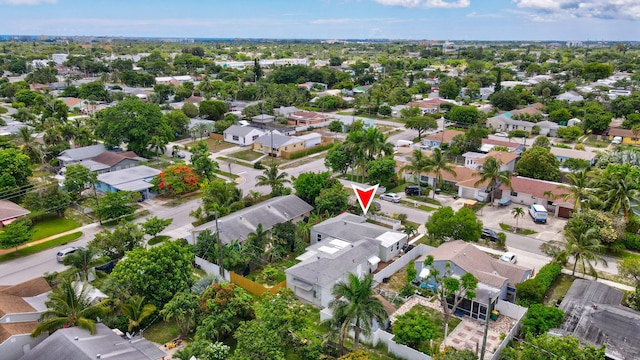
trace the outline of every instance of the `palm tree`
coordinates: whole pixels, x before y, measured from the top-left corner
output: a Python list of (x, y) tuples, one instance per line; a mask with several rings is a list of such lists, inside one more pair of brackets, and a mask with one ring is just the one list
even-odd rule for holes
[(493, 206), (494, 196), (494, 190), (502, 184), (504, 184), (511, 188), (511, 171), (500, 170), (501, 162), (493, 157), (488, 157), (485, 162), (480, 171), (474, 175), (480, 175), (480, 179), (474, 183), (474, 187), (488, 181), (486, 189), (490, 191), (490, 198), (491, 206)]
[(587, 170), (581, 170), (574, 173), (568, 173), (566, 176), (571, 186), (561, 185), (557, 188), (565, 189), (570, 192), (564, 195), (564, 200), (575, 199), (574, 209), (577, 213), (581, 210), (582, 204), (584, 201), (588, 200), (592, 192), (593, 191), (589, 188), (590, 182)]
[(635, 124), (631, 129), (632, 132), (634, 136), (635, 142), (636, 146), (637, 145), (638, 139), (638, 135), (640, 135), (640, 125)]
[(607, 266), (606, 260), (599, 254), (605, 247), (599, 242), (597, 230), (593, 228), (586, 231), (578, 231), (570, 227), (565, 230), (565, 240), (564, 249), (556, 255), (555, 261), (565, 263), (572, 257), (574, 261), (572, 275), (575, 276), (577, 264), (581, 264), (583, 271), (589, 270), (589, 274), (597, 278), (597, 273), (593, 265), (600, 262)]
[(203, 123), (198, 123), (195, 128), (196, 131), (200, 138), (201, 140), (204, 136), (205, 132), (209, 131), (208, 130), (207, 125)]
[(249, 234), (242, 248), (251, 256), (253, 260), (257, 260), (261, 258), (265, 251), (265, 249), (270, 237), (270, 230), (264, 230), (262, 224), (258, 224), (255, 231)]
[(32, 136), (33, 132), (29, 127), (25, 126), (19, 129), (18, 136), (18, 140), (21, 145), (22, 152), (26, 155), (31, 159), (32, 163), (41, 163), (41, 155), (42, 153), (39, 145)]
[(360, 333), (368, 334), (371, 330), (372, 322), (375, 319), (380, 325), (385, 321), (387, 314), (380, 300), (375, 296), (373, 274), (367, 274), (361, 280), (356, 274), (350, 273), (346, 281), (342, 281), (334, 285), (332, 289), (332, 294), (337, 298), (329, 303), (329, 308), (343, 319), (342, 324), (348, 326), (353, 326), (354, 330), (354, 349), (358, 349)]
[(271, 196), (274, 197), (279, 196), (283, 194), (286, 183), (290, 183), (290, 180), (286, 178), (289, 176), (287, 172), (279, 172), (278, 169), (279, 165), (274, 163), (267, 168), (263, 171), (263, 175), (256, 176), (257, 186), (270, 186), (271, 190)]
[(94, 258), (98, 253), (95, 249), (91, 248), (80, 248), (80, 249), (69, 255), (65, 257), (63, 261), (64, 265), (71, 266), (80, 274), (82, 281), (88, 281), (88, 277), (89, 273), (93, 267), (100, 264), (99, 259)]
[(514, 207), (511, 212), (516, 220), (516, 224), (515, 231), (517, 234), (518, 230), (518, 224), (519, 218), (523, 217), (525, 215), (525, 211), (520, 207)]
[(410, 162), (402, 167), (400, 171), (404, 172), (405, 171), (412, 173), (413, 180), (419, 187), (419, 197), (420, 195), (421, 187), (419, 186), (421, 182), (420, 180), (421, 172), (425, 169), (428, 159), (421, 150), (417, 149), (413, 151), (413, 155), (409, 158)]
[(160, 137), (155, 135), (154, 134), (149, 141), (149, 150), (157, 154), (158, 155), (164, 154), (166, 151), (166, 141)]
[(431, 172), (435, 173), (436, 177), (434, 184), (433, 199), (435, 199), (435, 189), (442, 186), (442, 170), (451, 174), (456, 178), (457, 174), (453, 167), (448, 163), (445, 155), (439, 148), (435, 148), (431, 156), (429, 157), (425, 166), (425, 170)]
[(144, 300), (144, 297), (138, 295), (134, 295), (128, 299), (125, 303), (120, 306), (119, 309), (122, 314), (128, 318), (129, 322), (128, 331), (130, 332), (134, 329), (140, 326), (141, 322), (146, 318), (154, 313), (156, 309), (155, 305), (151, 304), (143, 304)]
[(618, 173), (615, 173), (610, 176), (602, 179), (598, 185), (597, 192), (598, 197), (603, 201), (605, 208), (615, 213), (622, 211), (624, 218), (628, 221), (632, 211), (631, 202), (640, 202), (640, 192), (635, 188), (637, 183), (631, 176)]
[(41, 314), (40, 321), (32, 333), (32, 337), (38, 337), (44, 332), (51, 332), (65, 326), (77, 326), (87, 330), (93, 335), (96, 331), (95, 319), (99, 316), (103, 316), (108, 313), (107, 299), (95, 305), (91, 305), (88, 295), (89, 289), (86, 283), (72, 283), (70, 279), (65, 279), (59, 285), (49, 296), (49, 300), (45, 303), (48, 309)]

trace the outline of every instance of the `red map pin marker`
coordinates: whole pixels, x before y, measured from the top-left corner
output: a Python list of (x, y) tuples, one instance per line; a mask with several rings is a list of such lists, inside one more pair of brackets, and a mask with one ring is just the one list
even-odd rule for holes
[(378, 184), (368, 188), (362, 188), (353, 184), (352, 185), (354, 192), (364, 214), (365, 216), (373, 200), (374, 196), (378, 187)]

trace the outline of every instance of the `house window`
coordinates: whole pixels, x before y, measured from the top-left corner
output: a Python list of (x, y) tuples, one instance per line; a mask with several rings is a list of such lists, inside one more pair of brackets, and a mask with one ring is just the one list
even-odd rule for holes
[(254, 141), (260, 136), (258, 135), (254, 135), (252, 138), (253, 142)]
[(399, 250), (399, 241), (396, 245), (396, 250)]
[(510, 195), (516, 197), (518, 196), (518, 193), (514, 191), (511, 191)]
[(239, 137), (235, 135), (234, 134), (233, 139), (234, 141), (238, 141), (239, 139)]
[(554, 204), (554, 202), (550, 200), (548, 200), (547, 203), (548, 206), (553, 206)]
[(288, 146), (286, 146), (285, 149), (286, 152), (288, 150)]
[(390, 252), (393, 252), (393, 246), (392, 246), (389, 248)]
[(321, 234), (317, 234), (317, 242), (319, 242), (323, 239), (321, 237), (323, 236)]

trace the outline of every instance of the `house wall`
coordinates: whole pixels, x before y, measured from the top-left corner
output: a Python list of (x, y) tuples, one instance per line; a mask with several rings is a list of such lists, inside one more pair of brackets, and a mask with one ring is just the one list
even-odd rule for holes
[[(636, 145), (636, 143), (635, 139), (631, 136), (621, 136), (622, 138), (622, 143), (625, 144)], [(616, 136), (610, 135), (609, 134), (608, 139), (611, 141)], [(616, 135), (619, 136), (621, 135)]]
[(30, 334), (21, 334), (19, 335), (14, 335), (9, 338), (0, 345), (0, 354), (2, 354), (2, 359), (9, 360), (17, 360), (23, 356), (41, 342), (48, 337), (48, 333), (35, 338), (31, 337)]
[(134, 167), (138, 165), (138, 161), (136, 160), (129, 159), (125, 159), (109, 169), (108, 171), (115, 171), (124, 169)]
[(405, 237), (399, 241), (389, 247), (384, 246), (380, 242), (379, 248), (379, 252), (378, 256), (383, 262), (387, 262), (400, 255), (401, 248), (407, 243), (407, 237), (405, 234)]
[(394, 274), (398, 271), (406, 267), (409, 262), (429, 252), (431, 248), (423, 244), (419, 244), (419, 245), (383, 269), (378, 272), (374, 274), (374, 280), (378, 283), (382, 283), (385, 278), (388, 278)]

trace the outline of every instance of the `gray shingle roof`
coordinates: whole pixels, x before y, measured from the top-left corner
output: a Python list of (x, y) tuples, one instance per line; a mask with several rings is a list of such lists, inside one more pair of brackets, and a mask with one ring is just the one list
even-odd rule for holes
[(138, 166), (120, 170), (110, 172), (98, 175), (98, 181), (116, 187), (123, 184), (141, 180), (148, 178), (157, 176), (161, 171), (147, 166), (142, 165)]
[(250, 133), (251, 131), (258, 130), (262, 133), (264, 133), (265, 132), (261, 130), (250, 126), (246, 126), (232, 125), (224, 131), (224, 135), (229, 135), (243, 137)]
[(507, 116), (503, 115), (497, 115), (490, 119), (495, 119), (504, 123), (504, 124), (511, 125), (525, 126), (530, 127), (536, 124), (526, 121), (519, 120), (515, 120)]
[(90, 360), (96, 359), (99, 353), (103, 359), (109, 358), (121, 360), (156, 360), (168, 356), (154, 344), (143, 338), (135, 338), (130, 342), (116, 334), (103, 324), (99, 323), (96, 327), (96, 334), (91, 336), (87, 330), (77, 327), (59, 329), (21, 358), (21, 360), (59, 359)]
[(278, 148), (282, 146), (286, 145), (290, 143), (296, 143), (304, 140), (302, 140), (296, 137), (292, 137), (290, 136), (275, 133), (271, 134), (266, 134), (256, 139), (256, 142), (264, 146), (271, 146), (272, 143), (274, 148)]
[(590, 280), (576, 279), (563, 299), (560, 307), (565, 313), (565, 319), (560, 332), (572, 334), (582, 340), (599, 346), (606, 343), (606, 353), (609, 357), (621, 359), (640, 359), (640, 312), (619, 305), (624, 293), (607, 285)]
[(313, 230), (334, 238), (354, 243), (364, 238), (374, 239), (385, 233), (390, 231), (389, 229), (375, 224), (367, 223), (365, 218), (359, 216), (346, 213), (344, 213), (334, 218), (326, 220), (314, 226), (313, 225)]
[[(264, 230), (271, 229), (274, 225), (291, 220), (310, 212), (314, 208), (295, 195), (285, 195), (287, 196), (276, 197), (220, 218), (218, 223), (220, 231), (220, 237), (224, 244), (228, 244), (234, 240), (244, 241), (249, 234), (255, 231), (255, 230), (260, 223)], [(210, 228), (215, 233), (215, 222), (212, 221), (191, 229), (192, 233), (198, 233)]]
[(106, 151), (106, 149), (103, 144), (98, 144), (90, 146), (63, 150), (58, 158), (65, 161), (79, 161), (92, 158)]

